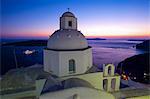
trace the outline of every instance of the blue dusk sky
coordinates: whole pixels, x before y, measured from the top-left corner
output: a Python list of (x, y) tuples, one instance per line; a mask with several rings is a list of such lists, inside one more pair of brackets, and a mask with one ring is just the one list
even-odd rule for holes
[(2, 35), (1, 33), (2, 38), (48, 38), (55, 30), (59, 29), (59, 18), (69, 7), (71, 12), (73, 12), (78, 19), (78, 30), (80, 30), (85, 36), (90, 37), (94, 37), (117, 38), (148, 38), (150, 35), (150, 18), (149, 14), (150, 6), (150, 0), (1, 0), (1, 29)]

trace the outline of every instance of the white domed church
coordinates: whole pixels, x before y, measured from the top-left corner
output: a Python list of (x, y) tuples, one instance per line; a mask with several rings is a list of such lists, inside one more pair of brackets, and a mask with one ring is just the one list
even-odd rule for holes
[(60, 18), (60, 29), (56, 31), (52, 34), (48, 40), (47, 48), (44, 51), (44, 70), (53, 74), (59, 77), (72, 75), (81, 74), (85, 73), (92, 65), (92, 51), (90, 45), (89, 47), (86, 39), (82, 33), (77, 29), (77, 19), (73, 13), (69, 12), (65, 12)]
[[(65, 90), (63, 90), (64, 94), (62, 92), (61, 94), (57, 99), (60, 97), (63, 99), (67, 99), (62, 97), (66, 94), (68, 94), (67, 90), (70, 89), (69, 93), (72, 94), (78, 93), (79, 96), (83, 94), (85, 94), (89, 93), (89, 95), (91, 94), (84, 88), (90, 88), (87, 90), (93, 90), (94, 88), (94, 92), (90, 92), (92, 93), (98, 94), (96, 93), (100, 91), (96, 91), (97, 89), (100, 90), (104, 90), (108, 92), (117, 91), (119, 90), (120, 82), (120, 76), (115, 74), (114, 73), (114, 66), (111, 64), (104, 66), (104, 72), (96, 72), (97, 68), (96, 66), (93, 66), (92, 55), (92, 47), (89, 46), (87, 41), (85, 37), (77, 28), (77, 19), (73, 13), (68, 11), (68, 12), (63, 13), (61, 17), (60, 18), (60, 29), (55, 31), (48, 39), (47, 48), (44, 49), (44, 70), (49, 73), (58, 77), (57, 79), (63, 84)], [(113, 99), (113, 96), (108, 93), (104, 92), (101, 92), (102, 93), (97, 96), (101, 97), (106, 96), (104, 97), (109, 97), (109, 99)], [(48, 99), (45, 97), (53, 97), (53, 95), (48, 93), (47, 92), (48, 96), (45, 94), (41, 96), (41, 99)], [(81, 90), (86, 91), (88, 92), (86, 92), (82, 93)], [(73, 90), (69, 88), (74, 88)], [(58, 94), (57, 91), (56, 94)], [(75, 90), (77, 91), (72, 91)]]

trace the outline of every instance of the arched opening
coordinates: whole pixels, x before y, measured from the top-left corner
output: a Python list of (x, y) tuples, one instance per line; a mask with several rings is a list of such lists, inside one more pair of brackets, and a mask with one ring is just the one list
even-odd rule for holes
[(114, 77), (111, 81), (111, 87), (112, 91), (115, 91), (116, 79)]
[(110, 65), (108, 68), (108, 75), (111, 75), (112, 69)]
[(64, 89), (78, 87), (82, 87), (93, 88), (95, 88), (91, 85), (92, 84), (87, 81), (79, 78), (70, 78), (68, 79), (67, 79), (61, 82), (62, 85)]
[(75, 60), (71, 59), (70, 61), (69, 59), (69, 73), (75, 73)]
[(107, 65), (106, 66), (104, 65), (103, 64), (104, 76), (114, 76), (114, 73), (115, 69), (113, 64), (109, 64)]
[(103, 88), (106, 92), (107, 91), (108, 81), (109, 80), (105, 79), (103, 81)]

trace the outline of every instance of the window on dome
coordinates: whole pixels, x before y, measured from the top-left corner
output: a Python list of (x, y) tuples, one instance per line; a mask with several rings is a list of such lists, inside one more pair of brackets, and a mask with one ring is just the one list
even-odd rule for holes
[(68, 21), (68, 26), (71, 27), (72, 27), (72, 21)]
[(69, 59), (69, 73), (75, 73), (75, 60), (71, 59), (70, 61)]

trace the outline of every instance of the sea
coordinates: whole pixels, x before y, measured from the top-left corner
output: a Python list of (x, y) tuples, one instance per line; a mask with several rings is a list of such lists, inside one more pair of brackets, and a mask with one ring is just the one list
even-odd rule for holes
[[(95, 65), (102, 69), (103, 64), (113, 64), (116, 66), (122, 61), (129, 57), (140, 54), (144, 53), (144, 51), (139, 50), (135, 48), (136, 44), (143, 42), (141, 41), (117, 40), (107, 39), (109, 40), (88, 40), (89, 46), (93, 47), (92, 48), (93, 58), (93, 65)], [(47, 47), (45, 46), (2, 46), (1, 49), (1, 72), (0, 74), (3, 75), (7, 72), (12, 69), (19, 68), (27, 67), (31, 66), (35, 64), (43, 64), (43, 49)], [(27, 56), (24, 52), (27, 50), (33, 50), (36, 52)], [(16, 43), (16, 40), (13, 40), (13, 42), (15, 41)], [(6, 42), (11, 42), (9, 41), (8, 41)]]

